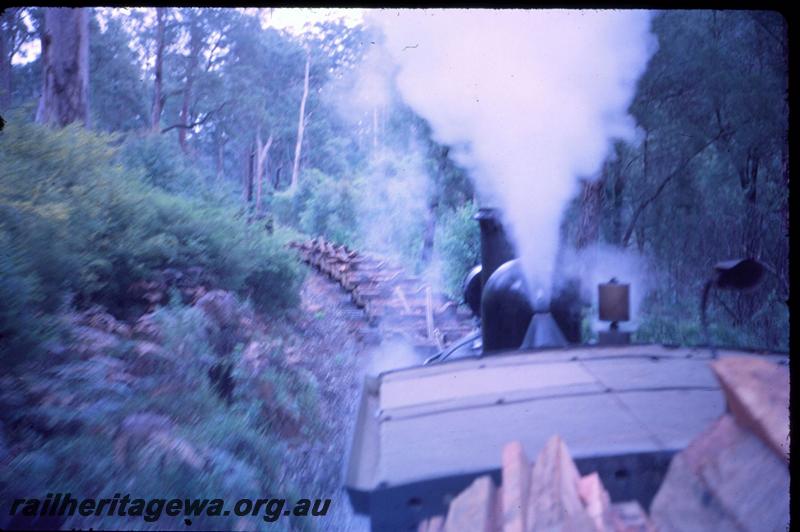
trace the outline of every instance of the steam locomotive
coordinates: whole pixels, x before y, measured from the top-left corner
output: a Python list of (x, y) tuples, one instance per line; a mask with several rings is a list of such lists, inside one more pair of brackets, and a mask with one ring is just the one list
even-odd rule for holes
[[(521, 441), (529, 456), (534, 456), (550, 436), (558, 433), (568, 445), (582, 475), (596, 470), (613, 501), (636, 500), (647, 510), (673, 457), (726, 410), (723, 395), (708, 365), (709, 358), (742, 355), (742, 351), (632, 344), (630, 335), (616, 325), (629, 319), (629, 286), (612, 280), (598, 287), (599, 318), (612, 323), (593, 346), (582, 344), (580, 287), (576, 280), (554, 290), (551, 300), (533, 298), (497, 210), (481, 209), (476, 217), (481, 228), (481, 264), (468, 273), (463, 298), (480, 321), (480, 330), (433, 356), (420, 366), (390, 371), (365, 379), (345, 474), (345, 488), (355, 512), (369, 515), (372, 530), (414, 530), (420, 520), (445, 513), (450, 500), (480, 475), (490, 474), (499, 485), (501, 448), (512, 439)], [(760, 280), (761, 271), (756, 261), (746, 260), (721, 263), (705, 289), (703, 301), (712, 287), (747, 288)], [(786, 365), (786, 355), (761, 353), (765, 357)]]

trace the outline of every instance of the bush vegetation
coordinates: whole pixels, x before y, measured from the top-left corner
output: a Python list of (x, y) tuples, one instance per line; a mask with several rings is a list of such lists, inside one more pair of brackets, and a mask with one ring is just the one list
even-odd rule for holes
[(3, 351), (20, 352), (11, 346), (29, 343), (36, 328), (29, 326), (35, 315), (53, 313), (64, 305), (88, 306), (99, 303), (118, 316), (133, 311), (127, 289), (135, 282), (149, 279), (165, 268), (183, 269), (201, 267), (212, 284), (251, 299), (259, 311), (272, 312), (292, 306), (297, 301), (301, 272), (291, 252), (284, 247), (290, 235), (280, 228), (271, 235), (255, 224), (247, 224), (232, 206), (212, 204), (195, 197), (174, 194), (155, 184), (169, 172), (156, 179), (149, 172), (160, 172), (164, 169), (129, 168), (123, 164), (131, 156), (121, 157), (108, 145), (114, 138), (71, 127), (56, 131), (18, 120), (6, 127), (0, 138), (0, 156), (4, 162), (0, 172), (0, 238), (4, 243), (0, 265), (4, 271), (1, 289), (10, 295), (2, 300)]
[[(110, 497), (117, 492), (130, 493), (132, 497), (185, 498), (224, 498), (229, 505), (241, 498), (271, 494), (289, 497), (300, 497), (296, 487), (281, 480), (282, 459), (288, 445), (286, 426), (303, 438), (312, 438), (317, 402), (316, 382), (304, 370), (287, 366), (280, 349), (266, 347), (258, 352), (271, 371), (252, 373), (242, 361), (242, 343), (222, 358), (235, 369), (232, 401), (222, 398), (208, 377), (209, 370), (219, 361), (219, 335), (226, 334), (201, 309), (175, 303), (157, 310), (152, 319), (162, 333), (157, 347), (148, 347), (148, 361), (143, 360), (141, 343), (120, 340), (114, 347), (85, 360), (72, 354), (35, 365), (36, 377), (17, 380), (3, 377), (0, 400), (5, 410), (3, 421), (10, 443), (21, 448), (0, 472), (0, 489), (9, 497), (28, 497), (56, 491), (71, 493), (73, 497)], [(63, 527), (153, 529), (184, 527), (182, 519), (163, 516), (156, 522), (102, 515), (89, 518), (74, 516), (63, 523)], [(193, 517), (193, 526), (200, 529), (234, 529), (235, 517)], [(248, 330), (240, 330), (246, 339), (266, 346), (265, 339)], [(236, 312), (248, 314), (247, 306), (241, 306)]]
[(480, 263), (480, 233), (478, 225), (474, 217), (478, 210), (471, 201), (458, 208), (446, 211), (437, 229), (436, 240), (437, 253), (444, 267), (442, 273), (443, 281), (446, 292), (457, 301), (463, 297), (463, 286), (467, 274), (472, 267)]

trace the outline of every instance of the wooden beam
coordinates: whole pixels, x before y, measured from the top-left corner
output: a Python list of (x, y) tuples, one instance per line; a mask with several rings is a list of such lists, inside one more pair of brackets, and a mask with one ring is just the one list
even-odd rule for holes
[(531, 466), (520, 441), (514, 441), (504, 446), (502, 457), (502, 532), (526, 532), (527, 523), (526, 518), (531, 470)]
[(788, 463), (788, 454), (790, 441), (788, 408), (789, 402), (789, 375), (788, 368), (754, 357), (737, 357), (718, 359), (711, 363), (712, 369), (720, 382), (724, 393), (729, 410), (738, 422), (753, 431), (783, 459)]
[(536, 458), (531, 476), (529, 500), (527, 512), (528, 532), (534, 532), (555, 530), (564, 531), (585, 531), (594, 529), (593, 522), (583, 505), (578, 492), (578, 483), (580, 476), (565, 444), (561, 438), (557, 435), (550, 438), (543, 449)]
[(477, 478), (469, 487), (458, 495), (450, 505), (444, 527), (445, 532), (463, 532), (467, 531), (484, 532), (494, 532), (496, 489), (490, 477), (486, 475)]

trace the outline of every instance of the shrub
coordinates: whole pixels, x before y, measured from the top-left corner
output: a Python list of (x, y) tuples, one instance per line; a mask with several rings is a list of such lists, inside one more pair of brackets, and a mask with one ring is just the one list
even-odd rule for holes
[(309, 172), (307, 176), (308, 180), (308, 195), (302, 207), (300, 218), (300, 227), (307, 233), (313, 235), (321, 235), (335, 243), (353, 245), (357, 236), (358, 220), (356, 212), (357, 200), (357, 184), (342, 180), (337, 180), (319, 172)]
[(390, 150), (383, 150), (373, 156), (359, 177), (357, 183), (361, 192), (358, 204), (358, 214), (361, 244), (367, 249), (375, 250), (394, 258), (411, 271), (418, 271), (420, 264), (425, 229), (428, 219), (429, 192), (430, 179), (418, 154), (412, 152), (402, 155)]
[(445, 285), (445, 291), (456, 300), (461, 300), (464, 280), (470, 269), (480, 262), (480, 234), (478, 224), (473, 218), (477, 211), (473, 203), (469, 202), (457, 209), (447, 211), (440, 220), (435, 241), (435, 249), (443, 265), (442, 277)]
[(37, 314), (36, 309), (41, 296), (38, 285), (34, 277), (24, 272), (9, 239), (0, 229), (0, 361), (4, 367), (8, 368), (29, 357), (36, 354), (37, 348), (46, 330), (47, 322)]
[[(715, 346), (736, 348), (771, 349), (788, 352), (788, 307), (775, 299), (769, 299), (756, 314), (741, 322), (735, 322), (721, 304), (712, 297), (707, 309), (708, 339), (704, 333), (699, 311), (700, 298), (699, 292), (693, 300), (690, 296), (676, 297), (674, 293), (663, 290), (644, 302), (640, 311), (641, 321), (634, 338), (639, 342), (705, 346), (709, 339)], [(747, 296), (734, 293), (729, 295), (733, 298)]]
[(184, 157), (173, 138), (163, 135), (147, 135), (143, 136), (129, 135), (121, 147), (120, 160), (129, 169), (141, 172), (144, 182), (172, 192), (182, 192), (196, 190), (200, 184), (205, 182), (206, 177)]
[(5, 163), (0, 170), (0, 223), (25, 265), (25, 274), (40, 287), (43, 296), (39, 309), (50, 313), (61, 305), (66, 294), (73, 294), (77, 305), (101, 303), (115, 313), (124, 311), (130, 303), (127, 290), (132, 283), (152, 277), (163, 268), (202, 267), (221, 287), (251, 297), (263, 311), (283, 308), (295, 303), (300, 279), (299, 269), (285, 243), (285, 236), (268, 234), (261, 228), (238, 219), (233, 206), (211, 204), (200, 199), (180, 196), (142, 182), (140, 172), (130, 170), (115, 162), (115, 151), (107, 146), (112, 137), (93, 134), (76, 127), (53, 130), (32, 124), (12, 122), (0, 138), (0, 153)]
[[(126, 342), (112, 352), (86, 360), (70, 359), (56, 363), (41, 361), (35, 369), (35, 378), (20, 379), (14, 386), (0, 386), (1, 422), (16, 450), (0, 471), (0, 494), (13, 498), (54, 491), (69, 492), (75, 497), (109, 497), (118, 492), (144, 498), (225, 498), (229, 504), (240, 498), (272, 493), (296, 496), (296, 487), (281, 478), (288, 444), (278, 423), (285, 420), (301, 429), (297, 436), (303, 436), (316, 425), (318, 398), (315, 379), (306, 370), (286, 365), (280, 344), (269, 352), (269, 371), (249, 373), (241, 362), (241, 345), (222, 357), (215, 353), (214, 338), (220, 331), (201, 309), (173, 303), (157, 310), (153, 318), (161, 331), (158, 350), (151, 350), (147, 368), (142, 375), (142, 343)], [(123, 522), (118, 516), (71, 517), (62, 527), (161, 529), (184, 526), (181, 519), (173, 521), (165, 515), (151, 524), (135, 517)], [(207, 375), (209, 367), (220, 359), (236, 366), (233, 404), (222, 399)], [(234, 518), (198, 516), (192, 524), (201, 529), (233, 529), (237, 524)], [(125, 425), (134, 416), (158, 421), (158, 425), (139, 424), (139, 430), (126, 432)], [(245, 314), (249, 310), (238, 303), (237, 312)], [(268, 345), (267, 339), (258, 337), (257, 344)], [(0, 528), (8, 524), (5, 518), (0, 517)], [(155, 357), (163, 362), (152, 366)]]

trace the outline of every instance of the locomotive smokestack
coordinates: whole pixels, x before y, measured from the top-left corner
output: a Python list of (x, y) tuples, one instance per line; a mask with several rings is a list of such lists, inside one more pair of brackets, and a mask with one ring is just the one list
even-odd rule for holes
[(516, 252), (507, 235), (500, 216), (500, 210), (493, 208), (480, 208), (474, 219), (479, 221), (480, 229), (481, 263), (481, 276), (482, 286), (485, 287), (490, 276), (504, 263), (516, 258)]
[(520, 345), (525, 328), (531, 316), (526, 293), (518, 289), (514, 292), (507, 282), (500, 283), (495, 279), (494, 286), (488, 292), (486, 288), (490, 278), (504, 264), (516, 258), (515, 251), (504, 228), (499, 210), (495, 208), (480, 208), (475, 217), (480, 227), (481, 267), (481, 330), (484, 353), (504, 349), (515, 348)]
[(524, 275), (513, 245), (506, 234), (499, 211), (493, 208), (481, 208), (476, 216), (480, 225), (482, 266), (481, 273), (481, 325), (484, 354), (511, 349), (544, 347), (566, 345), (566, 339), (550, 313), (550, 301), (540, 295), (544, 292), (541, 286), (529, 287)]

